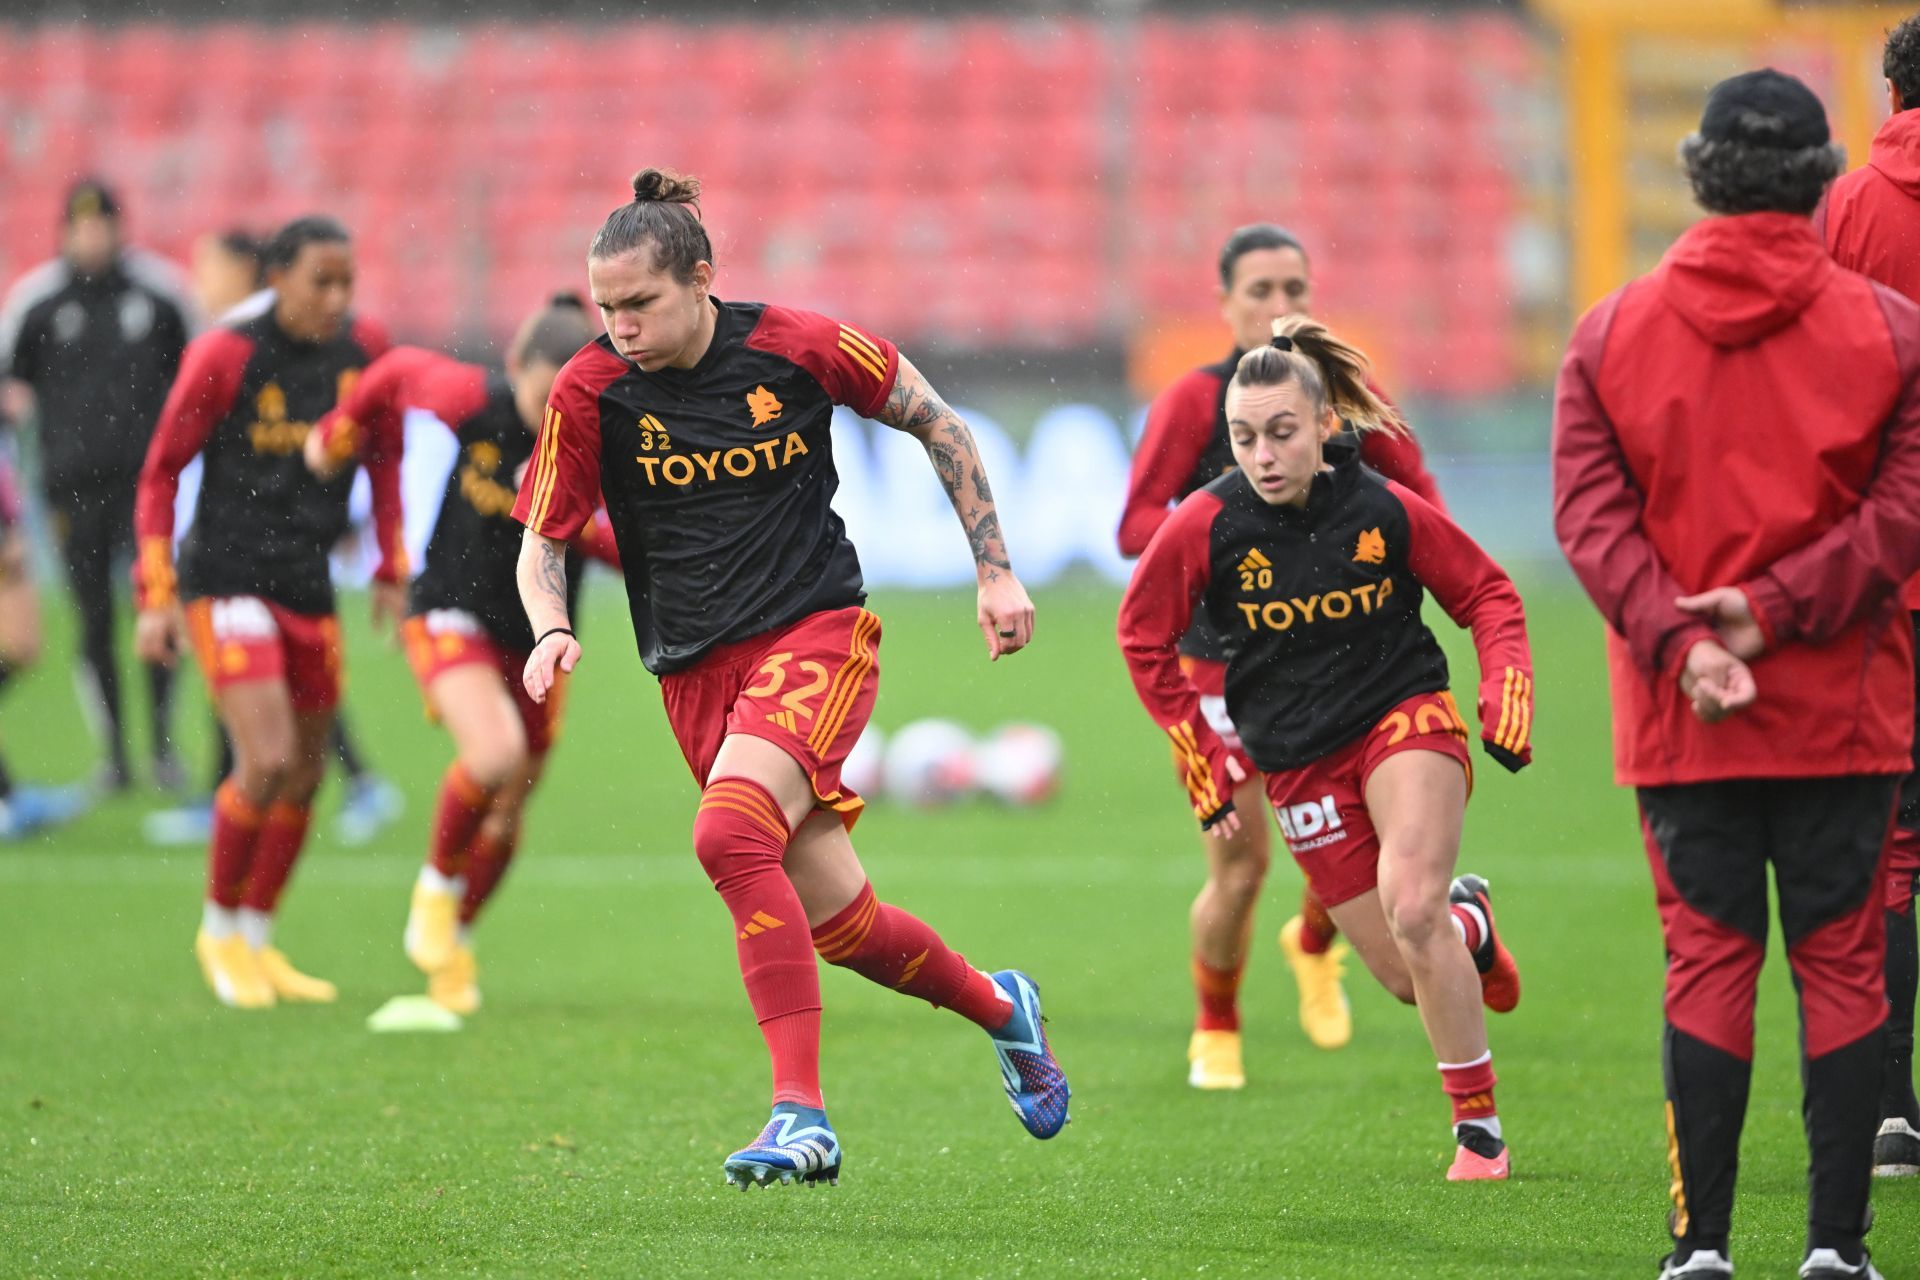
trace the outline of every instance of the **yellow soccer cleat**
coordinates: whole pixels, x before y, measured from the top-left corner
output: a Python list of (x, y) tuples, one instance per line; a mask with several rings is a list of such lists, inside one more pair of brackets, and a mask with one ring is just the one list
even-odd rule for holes
[(1344, 942), (1337, 942), (1322, 954), (1310, 954), (1302, 948), (1300, 939), (1304, 924), (1303, 916), (1295, 915), (1284, 924), (1279, 935), (1279, 945), (1293, 970), (1300, 993), (1299, 1021), (1310, 1041), (1319, 1048), (1331, 1050), (1343, 1047), (1350, 1042), (1352, 1032), (1350, 1007), (1342, 986), (1343, 962), (1349, 950)]
[(1195, 1088), (1212, 1090), (1239, 1089), (1245, 1086), (1241, 1035), (1238, 1031), (1216, 1030), (1195, 1030), (1190, 1040), (1188, 1055), (1190, 1063), (1189, 1084)]
[(446, 964), (437, 971), (429, 975), (428, 996), (437, 1004), (451, 1012), (465, 1016), (475, 1013), (481, 1005), (481, 994), (477, 985), (477, 964), (471, 947), (456, 944)]
[(281, 1000), (300, 1003), (334, 1003), (338, 997), (337, 989), (333, 983), (304, 974), (295, 969), (284, 953), (273, 947), (267, 947), (256, 953), (259, 970)]
[(403, 938), (404, 947), (409, 960), (431, 977), (449, 963), (457, 945), (456, 930), (460, 899), (453, 893), (416, 883)]
[(203, 929), (196, 935), (195, 952), (207, 984), (222, 1004), (235, 1008), (252, 1009), (273, 1007), (275, 994), (260, 970), (253, 953), (237, 933), (217, 939)]

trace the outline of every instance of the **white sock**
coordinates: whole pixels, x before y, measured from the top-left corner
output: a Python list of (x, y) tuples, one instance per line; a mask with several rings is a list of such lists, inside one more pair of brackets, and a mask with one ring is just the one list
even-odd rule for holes
[(1464, 912), (1470, 915), (1478, 927), (1480, 937), (1483, 943), (1490, 931), (1485, 914), (1477, 904), (1467, 903), (1451, 903), (1449, 915), (1450, 920), (1457, 935), (1465, 946), (1466, 940), (1465, 928), (1457, 913)]
[(238, 930), (245, 939), (249, 948), (257, 952), (265, 949), (271, 945), (273, 919), (271, 915), (254, 909), (243, 907), (237, 911)]
[(464, 876), (448, 876), (442, 873), (429, 862), (422, 867), (418, 881), (419, 885), (431, 892), (460, 896), (464, 895), (466, 884)]
[(202, 930), (215, 940), (224, 940), (238, 931), (237, 909), (226, 907), (212, 901), (206, 901), (203, 906)]

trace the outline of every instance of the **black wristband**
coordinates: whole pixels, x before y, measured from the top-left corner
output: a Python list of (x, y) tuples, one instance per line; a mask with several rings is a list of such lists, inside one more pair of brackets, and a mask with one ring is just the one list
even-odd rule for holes
[(1227, 801), (1222, 807), (1200, 821), (1203, 831), (1210, 831), (1223, 820), (1236, 812), (1236, 805), (1231, 801)]
[(1497, 744), (1488, 739), (1482, 738), (1483, 748), (1490, 757), (1510, 772), (1517, 773), (1529, 763), (1528, 759)]
[(537, 649), (544, 640), (554, 634), (562, 634), (572, 638), (577, 638), (572, 630), (566, 627), (554, 627), (544, 632), (535, 640), (534, 649)]

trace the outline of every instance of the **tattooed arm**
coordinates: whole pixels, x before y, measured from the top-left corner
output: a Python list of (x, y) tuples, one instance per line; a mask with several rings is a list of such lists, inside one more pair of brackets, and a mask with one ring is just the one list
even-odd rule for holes
[(581, 646), (571, 634), (544, 635), (555, 628), (571, 629), (567, 602), (566, 543), (534, 533), (530, 528), (524, 535), (516, 573), (518, 590), (537, 643), (527, 661), (522, 679), (528, 694), (537, 702), (543, 703), (557, 679), (556, 666), (559, 672), (571, 672), (581, 658)]
[(978, 619), (992, 659), (1018, 651), (1030, 642), (1034, 625), (1034, 607), (1013, 573), (990, 486), (971, 431), (904, 355), (899, 356), (896, 383), (876, 419), (921, 441), (965, 531), (976, 566), (979, 584)]

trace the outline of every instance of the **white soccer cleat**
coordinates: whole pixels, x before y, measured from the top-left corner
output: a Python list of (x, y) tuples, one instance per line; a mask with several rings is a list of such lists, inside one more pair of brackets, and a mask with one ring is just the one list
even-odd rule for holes
[(1920, 1173), (1920, 1136), (1903, 1117), (1895, 1116), (1884, 1120), (1877, 1133), (1873, 1146), (1873, 1174), (1877, 1177), (1909, 1177)]

